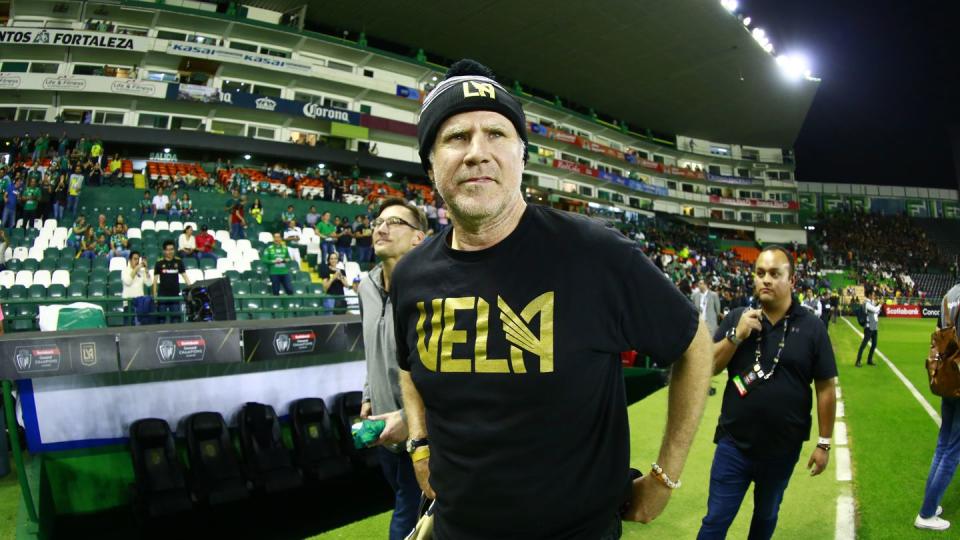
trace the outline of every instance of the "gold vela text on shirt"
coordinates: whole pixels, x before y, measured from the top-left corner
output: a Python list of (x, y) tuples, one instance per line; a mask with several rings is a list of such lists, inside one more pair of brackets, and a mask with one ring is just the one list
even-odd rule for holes
[[(490, 330), (489, 316), (490, 304), (482, 297), (465, 297), (433, 299), (428, 308), (425, 301), (418, 302), (417, 347), (421, 363), (427, 370), (454, 373), (509, 373), (522, 374), (527, 372), (523, 357), (524, 350), (540, 359), (539, 373), (553, 373), (554, 363), (553, 330), (554, 292), (549, 290), (531, 301), (521, 310), (519, 316), (498, 294), (496, 303), (500, 313), (501, 329), (510, 345), (510, 359), (487, 357), (487, 343)], [(474, 358), (457, 358), (453, 356), (453, 345), (468, 343), (468, 330), (455, 328), (456, 311), (475, 311)], [(539, 314), (539, 336), (535, 335), (527, 325)], [(426, 326), (429, 318), (429, 338)]]

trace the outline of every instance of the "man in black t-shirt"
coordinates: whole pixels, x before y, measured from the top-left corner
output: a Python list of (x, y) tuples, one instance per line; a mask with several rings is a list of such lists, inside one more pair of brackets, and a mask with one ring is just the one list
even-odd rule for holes
[(186, 269), (181, 259), (175, 256), (175, 245), (173, 240), (168, 239), (163, 242), (163, 257), (155, 263), (154, 278), (152, 288), (152, 294), (156, 303), (156, 311), (162, 313), (172, 313), (177, 315), (161, 315), (162, 321), (167, 323), (180, 322), (181, 300), (156, 300), (159, 297), (180, 297), (179, 279), (182, 278), (187, 287), (192, 284), (186, 274)]
[[(435, 539), (613, 539), (621, 537), (621, 518), (649, 522), (662, 511), (676, 486), (706, 400), (711, 367), (709, 336), (694, 307), (631, 241), (587, 218), (524, 202), (520, 187), (525, 158), (525, 120), (519, 103), (476, 62), (460, 61), (424, 101), (418, 127), (421, 161), (450, 211), (453, 224), (414, 249), (397, 264), (390, 293), (395, 315), (398, 361), (409, 439), (407, 443), (420, 486), (435, 502)], [(656, 461), (656, 472), (630, 482), (629, 433), (620, 352), (635, 349), (673, 367), (668, 425), (659, 456), (642, 456)], [(585, 274), (595, 286), (583, 287)]]
[(820, 439), (807, 464), (812, 476), (819, 475), (827, 467), (835, 414), (837, 368), (827, 329), (813, 312), (804, 308), (792, 294), (795, 281), (793, 257), (780, 246), (767, 246), (755, 262), (754, 289), (762, 309), (736, 308), (725, 317), (714, 336), (714, 373), (726, 370), (728, 377), (715, 438), (717, 446), (711, 470), (708, 510), (697, 540), (724, 539), (750, 484), (754, 483), (754, 510), (749, 539), (769, 539), (775, 530), (780, 504), (803, 445), (811, 431), (811, 383), (815, 385)]

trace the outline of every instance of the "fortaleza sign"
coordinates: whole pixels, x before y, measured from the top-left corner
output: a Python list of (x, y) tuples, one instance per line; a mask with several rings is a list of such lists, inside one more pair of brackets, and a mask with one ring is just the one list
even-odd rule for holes
[(121, 35), (101, 32), (83, 31), (68, 29), (25, 28), (8, 27), (0, 29), (0, 44), (14, 44), (64, 46), (71, 46), (136, 51), (144, 51), (149, 48), (150, 38), (128, 35)]
[(913, 305), (886, 305), (883, 310), (886, 317), (897, 318), (922, 318), (921, 306)]

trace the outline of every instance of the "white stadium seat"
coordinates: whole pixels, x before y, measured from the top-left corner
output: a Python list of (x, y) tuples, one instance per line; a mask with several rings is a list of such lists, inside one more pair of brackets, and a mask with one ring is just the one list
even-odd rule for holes
[(33, 282), (33, 272), (29, 270), (21, 270), (16, 273), (15, 282), (16, 285), (21, 285), (25, 287), (30, 287)]
[(54, 229), (54, 231), (57, 227), (57, 220), (55, 219), (48, 219), (44, 222), (43, 227), (44, 230), (50, 229)]
[(127, 232), (127, 235), (128, 239), (141, 239), (142, 237), (141, 229), (139, 228), (129, 228)]
[(70, 283), (70, 274), (68, 270), (57, 270), (53, 272), (51, 280), (51, 284), (59, 284), (65, 287), (69, 287)]
[(170, 230), (169, 225), (169, 223), (165, 221), (156, 221), (154, 224), (154, 229), (158, 232), (165, 232)]
[(173, 221), (169, 222), (169, 230), (172, 232), (178, 232), (183, 230), (184, 229), (184, 225), (182, 222), (178, 221)]
[(245, 249), (253, 247), (252, 246), (251, 241), (248, 239), (240, 239), (236, 241), (236, 243), (237, 247), (241, 249)]
[(116, 270), (123, 271), (128, 265), (126, 259), (122, 257), (112, 257), (109, 262), (109, 272), (118, 271)]
[(345, 277), (347, 278), (348, 284), (352, 284), (354, 278), (360, 276), (360, 267), (358, 263), (353, 261), (349, 261), (345, 263)]
[(33, 275), (33, 285), (41, 285), (45, 287), (49, 287), (51, 283), (51, 274), (49, 270), (37, 270)]
[(236, 245), (235, 241), (229, 238), (225, 238), (227, 239), (219, 240), (220, 244), (220, 248), (229, 253), (230, 253), (236, 249)]
[(271, 232), (267, 232), (263, 231), (265, 232), (260, 232), (258, 235), (258, 240), (261, 242), (265, 243), (269, 243), (273, 241), (273, 238)]
[(188, 226), (192, 227), (195, 233), (195, 235), (198, 231), (198, 226), (196, 222), (188, 221), (183, 223), (184, 229)]
[(238, 261), (234, 261), (234, 270), (241, 272), (251, 271), (251, 265), (249, 260), (240, 260)]
[(28, 254), (27, 258), (37, 260), (39, 263), (43, 258), (43, 252), (45, 248), (32, 247), (28, 250)]
[(155, 222), (151, 220), (143, 220), (140, 225), (140, 229), (145, 231), (148, 230), (156, 230), (155, 227)]
[[(192, 269), (187, 269), (186, 272), (187, 277), (190, 279), (191, 283), (194, 283), (198, 281), (203, 280), (203, 271), (199, 269), (194, 268)], [(182, 284), (182, 278), (181, 281)]]
[(28, 248), (24, 247), (25, 246), (15, 247), (14, 249), (12, 258), (22, 261), (29, 258), (29, 252)]
[(220, 271), (225, 272), (230, 270), (234, 270), (234, 262), (231, 258), (222, 257), (217, 260), (216, 268)]
[(15, 283), (15, 272), (9, 270), (0, 271), (0, 287), (7, 288), (12, 287)]
[(210, 280), (211, 279), (215, 279), (223, 277), (222, 271), (215, 269), (210, 269), (203, 271), (204, 279)]
[(221, 242), (224, 240), (230, 240), (230, 235), (229, 231), (223, 230), (216, 230), (214, 234), (215, 239), (219, 242)]

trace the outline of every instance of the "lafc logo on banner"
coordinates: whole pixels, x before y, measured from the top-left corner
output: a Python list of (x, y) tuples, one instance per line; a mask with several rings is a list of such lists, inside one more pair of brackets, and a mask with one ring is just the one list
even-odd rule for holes
[(80, 343), (81, 361), (81, 365), (89, 367), (95, 365), (97, 361), (96, 343)]
[[(504, 337), (510, 344), (510, 359), (488, 357), (487, 345), (490, 330), (489, 319), (489, 304), (484, 298), (468, 297), (437, 299), (431, 301), (428, 316), (426, 302), (418, 302), (417, 348), (421, 362), (427, 370), (456, 373), (527, 373), (522, 352), (526, 351), (539, 359), (539, 373), (549, 373), (554, 371), (554, 346), (553, 333), (554, 291), (549, 291), (540, 295), (523, 308), (518, 316), (502, 297), (496, 296)], [(468, 330), (455, 328), (456, 312), (472, 310), (476, 315), (473, 358), (454, 358), (453, 353), (454, 344), (468, 344)], [(535, 335), (528, 325), (539, 313), (539, 336)], [(430, 334), (427, 338), (426, 322), (429, 317)]]
[(494, 86), (489, 83), (480, 83), (473, 81), (466, 81), (462, 83), (463, 94), (464, 98), (475, 97), (488, 97), (492, 99), (496, 99)]

